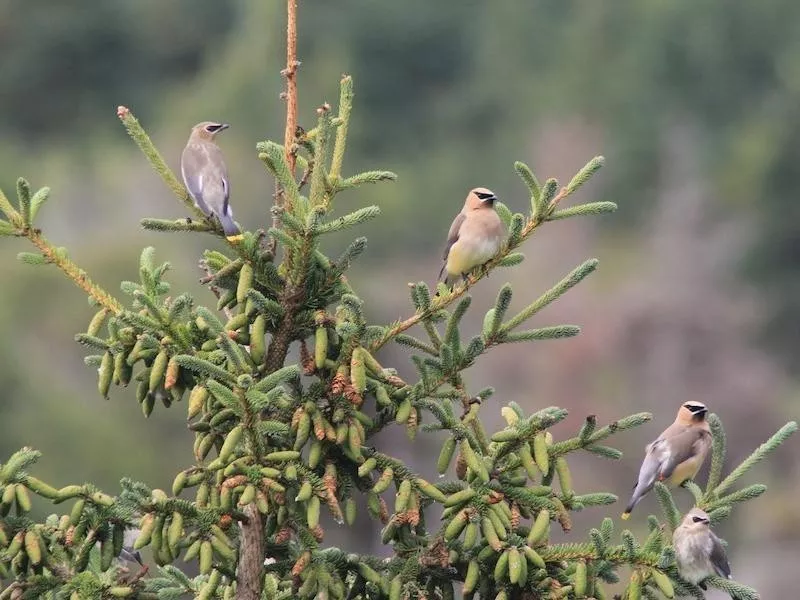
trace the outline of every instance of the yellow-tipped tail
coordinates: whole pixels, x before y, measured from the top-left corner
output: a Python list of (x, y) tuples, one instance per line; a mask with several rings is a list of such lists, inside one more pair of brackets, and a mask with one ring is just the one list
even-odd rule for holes
[(243, 240), (243, 235), (241, 234), (237, 234), (230, 236), (226, 236), (226, 238), (229, 242), (233, 243), (237, 243)]
[(624, 520), (628, 520), (630, 517), (631, 512), (624, 512), (623, 514), (622, 512), (621, 518)]

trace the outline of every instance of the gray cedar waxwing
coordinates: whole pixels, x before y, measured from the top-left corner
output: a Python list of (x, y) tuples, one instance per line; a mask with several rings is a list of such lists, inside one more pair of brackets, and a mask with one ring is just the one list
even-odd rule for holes
[(241, 231), (235, 223), (229, 202), (230, 188), (226, 167), (221, 151), (214, 141), (216, 135), (230, 125), (212, 122), (201, 122), (193, 127), (181, 157), (181, 171), (183, 180), (197, 207), (207, 216), (215, 215), (219, 220), (228, 241), (237, 241), (242, 239)]
[(140, 552), (133, 547), (136, 540), (142, 531), (137, 528), (126, 528), (123, 534), (123, 546), (118, 557), (120, 560), (124, 560), (128, 562), (137, 562), (140, 566), (144, 567)]
[(445, 284), (452, 285), (458, 277), (465, 277), (475, 267), (483, 264), (495, 256), (500, 249), (505, 233), (505, 228), (493, 205), (497, 198), (489, 189), (479, 187), (470, 191), (460, 212), (451, 224), (443, 257), (444, 264), (439, 275), (439, 279), (446, 271)]
[(673, 423), (653, 442), (646, 447), (646, 456), (641, 466), (636, 486), (622, 518), (627, 519), (635, 506), (653, 487), (656, 481), (662, 481), (673, 487), (680, 485), (685, 481), (694, 477), (706, 459), (712, 442), (710, 430), (706, 417), (708, 410), (704, 404), (694, 401), (688, 401), (681, 406)]
[(711, 574), (731, 579), (731, 571), (725, 549), (721, 541), (710, 529), (710, 522), (708, 514), (698, 508), (694, 508), (685, 515), (683, 520), (673, 533), (673, 543), (679, 574), (685, 580), (694, 584), (699, 584), (701, 588), (706, 589), (702, 581)]

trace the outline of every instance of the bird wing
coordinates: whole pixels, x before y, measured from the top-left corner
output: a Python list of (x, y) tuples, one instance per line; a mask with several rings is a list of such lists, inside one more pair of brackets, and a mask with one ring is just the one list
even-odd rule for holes
[(208, 148), (209, 159), (214, 167), (213, 172), (214, 177), (218, 178), (222, 186), (223, 198), (223, 204), (222, 213), (232, 217), (232, 212), (229, 205), (230, 191), (230, 183), (228, 177), (226, 165), (222, 156), (221, 150), (215, 145), (210, 145)]
[(710, 555), (710, 559), (716, 573), (720, 576), (727, 578), (731, 578), (731, 570), (725, 549), (721, 541), (717, 536), (712, 534), (712, 550)]
[(637, 482), (634, 487), (642, 495), (651, 489), (662, 470), (662, 466), (669, 457), (669, 447), (664, 439), (660, 438), (646, 446), (646, 454), (641, 466)]
[(184, 149), (181, 158), (181, 172), (184, 183), (192, 198), (204, 214), (209, 215), (211, 212), (208, 207), (203, 198), (203, 176), (204, 168), (209, 161), (208, 155), (201, 147), (196, 144), (189, 144)]
[(221, 175), (221, 181), (224, 195), (223, 214), (230, 215), (232, 216), (229, 203), (230, 193), (230, 185), (226, 170), (223, 164)]
[(711, 438), (710, 433), (706, 430), (698, 427), (684, 428), (680, 433), (665, 439), (664, 442), (670, 447), (661, 466), (660, 473), (661, 478), (666, 479), (670, 477), (678, 466), (695, 456), (704, 452), (711, 443)]
[(465, 220), (466, 215), (462, 212), (455, 217), (450, 227), (445, 247), (443, 252), (442, 259), (444, 262), (440, 271), (439, 278), (441, 278), (444, 272), (446, 266), (446, 262), (451, 248), (455, 242), (459, 239), (460, 229)]
[(130, 547), (123, 546), (118, 557), (129, 562), (137, 562), (139, 565), (144, 566), (140, 552)]
[(229, 208), (230, 186), (225, 163), (220, 150), (214, 143), (196, 143), (187, 145), (182, 155), (181, 164), (181, 172), (186, 186), (195, 201), (203, 212), (208, 215), (214, 212), (221, 211), (217, 216), (224, 215), (232, 216)]
[(446, 261), (451, 247), (458, 240), (461, 227), (466, 217), (465, 213), (459, 213), (454, 219), (449, 230), (445, 248), (443, 252), (442, 259)]
[(696, 431), (681, 425), (673, 424), (654, 441), (647, 445), (645, 458), (641, 466), (636, 487), (649, 491), (657, 479), (667, 479), (678, 465), (692, 456), (691, 448)]

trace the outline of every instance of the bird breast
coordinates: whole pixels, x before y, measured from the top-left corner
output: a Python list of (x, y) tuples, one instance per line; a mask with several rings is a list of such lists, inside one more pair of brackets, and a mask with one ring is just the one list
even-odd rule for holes
[(712, 549), (712, 541), (710, 536), (688, 534), (676, 542), (674, 547), (679, 570), (682, 577), (691, 583), (698, 583), (715, 572), (710, 561), (710, 556)]
[(676, 487), (678, 486), (688, 479), (693, 479), (699, 470), (705, 457), (699, 455), (695, 455), (677, 465), (669, 479), (669, 485)]
[(473, 251), (478, 263), (480, 264), (486, 262), (496, 254), (500, 246), (500, 237), (489, 237), (473, 243), (474, 246)]

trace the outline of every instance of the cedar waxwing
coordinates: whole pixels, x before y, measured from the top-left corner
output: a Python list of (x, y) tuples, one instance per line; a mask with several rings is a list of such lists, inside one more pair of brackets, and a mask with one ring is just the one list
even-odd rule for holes
[(197, 207), (208, 216), (214, 215), (218, 218), (228, 241), (237, 241), (242, 239), (241, 231), (235, 223), (229, 202), (230, 188), (226, 167), (220, 150), (214, 141), (216, 135), (230, 125), (212, 122), (202, 122), (194, 126), (181, 156), (181, 171), (184, 182)]
[(137, 528), (127, 528), (123, 534), (123, 545), (118, 558), (128, 562), (135, 562), (144, 568), (144, 564), (140, 552), (134, 548), (134, 543), (141, 533), (141, 530)]
[(731, 571), (724, 546), (721, 541), (710, 528), (710, 522), (708, 514), (698, 508), (694, 508), (685, 515), (683, 520), (673, 533), (673, 543), (679, 574), (685, 580), (693, 584), (699, 584), (702, 589), (707, 589), (702, 581), (709, 576), (716, 575), (730, 579)]
[(456, 216), (450, 228), (443, 256), (444, 264), (439, 275), (439, 279), (446, 271), (445, 285), (452, 285), (458, 277), (466, 277), (472, 269), (490, 260), (500, 250), (506, 229), (494, 208), (494, 203), (497, 199), (494, 193), (487, 189), (478, 187), (469, 192), (461, 212)]
[(706, 420), (708, 410), (704, 404), (694, 401), (688, 401), (681, 406), (673, 423), (653, 442), (646, 447), (646, 456), (641, 466), (636, 486), (622, 518), (627, 519), (635, 506), (653, 487), (657, 480), (674, 487), (695, 476), (707, 457), (712, 441), (709, 425)]

